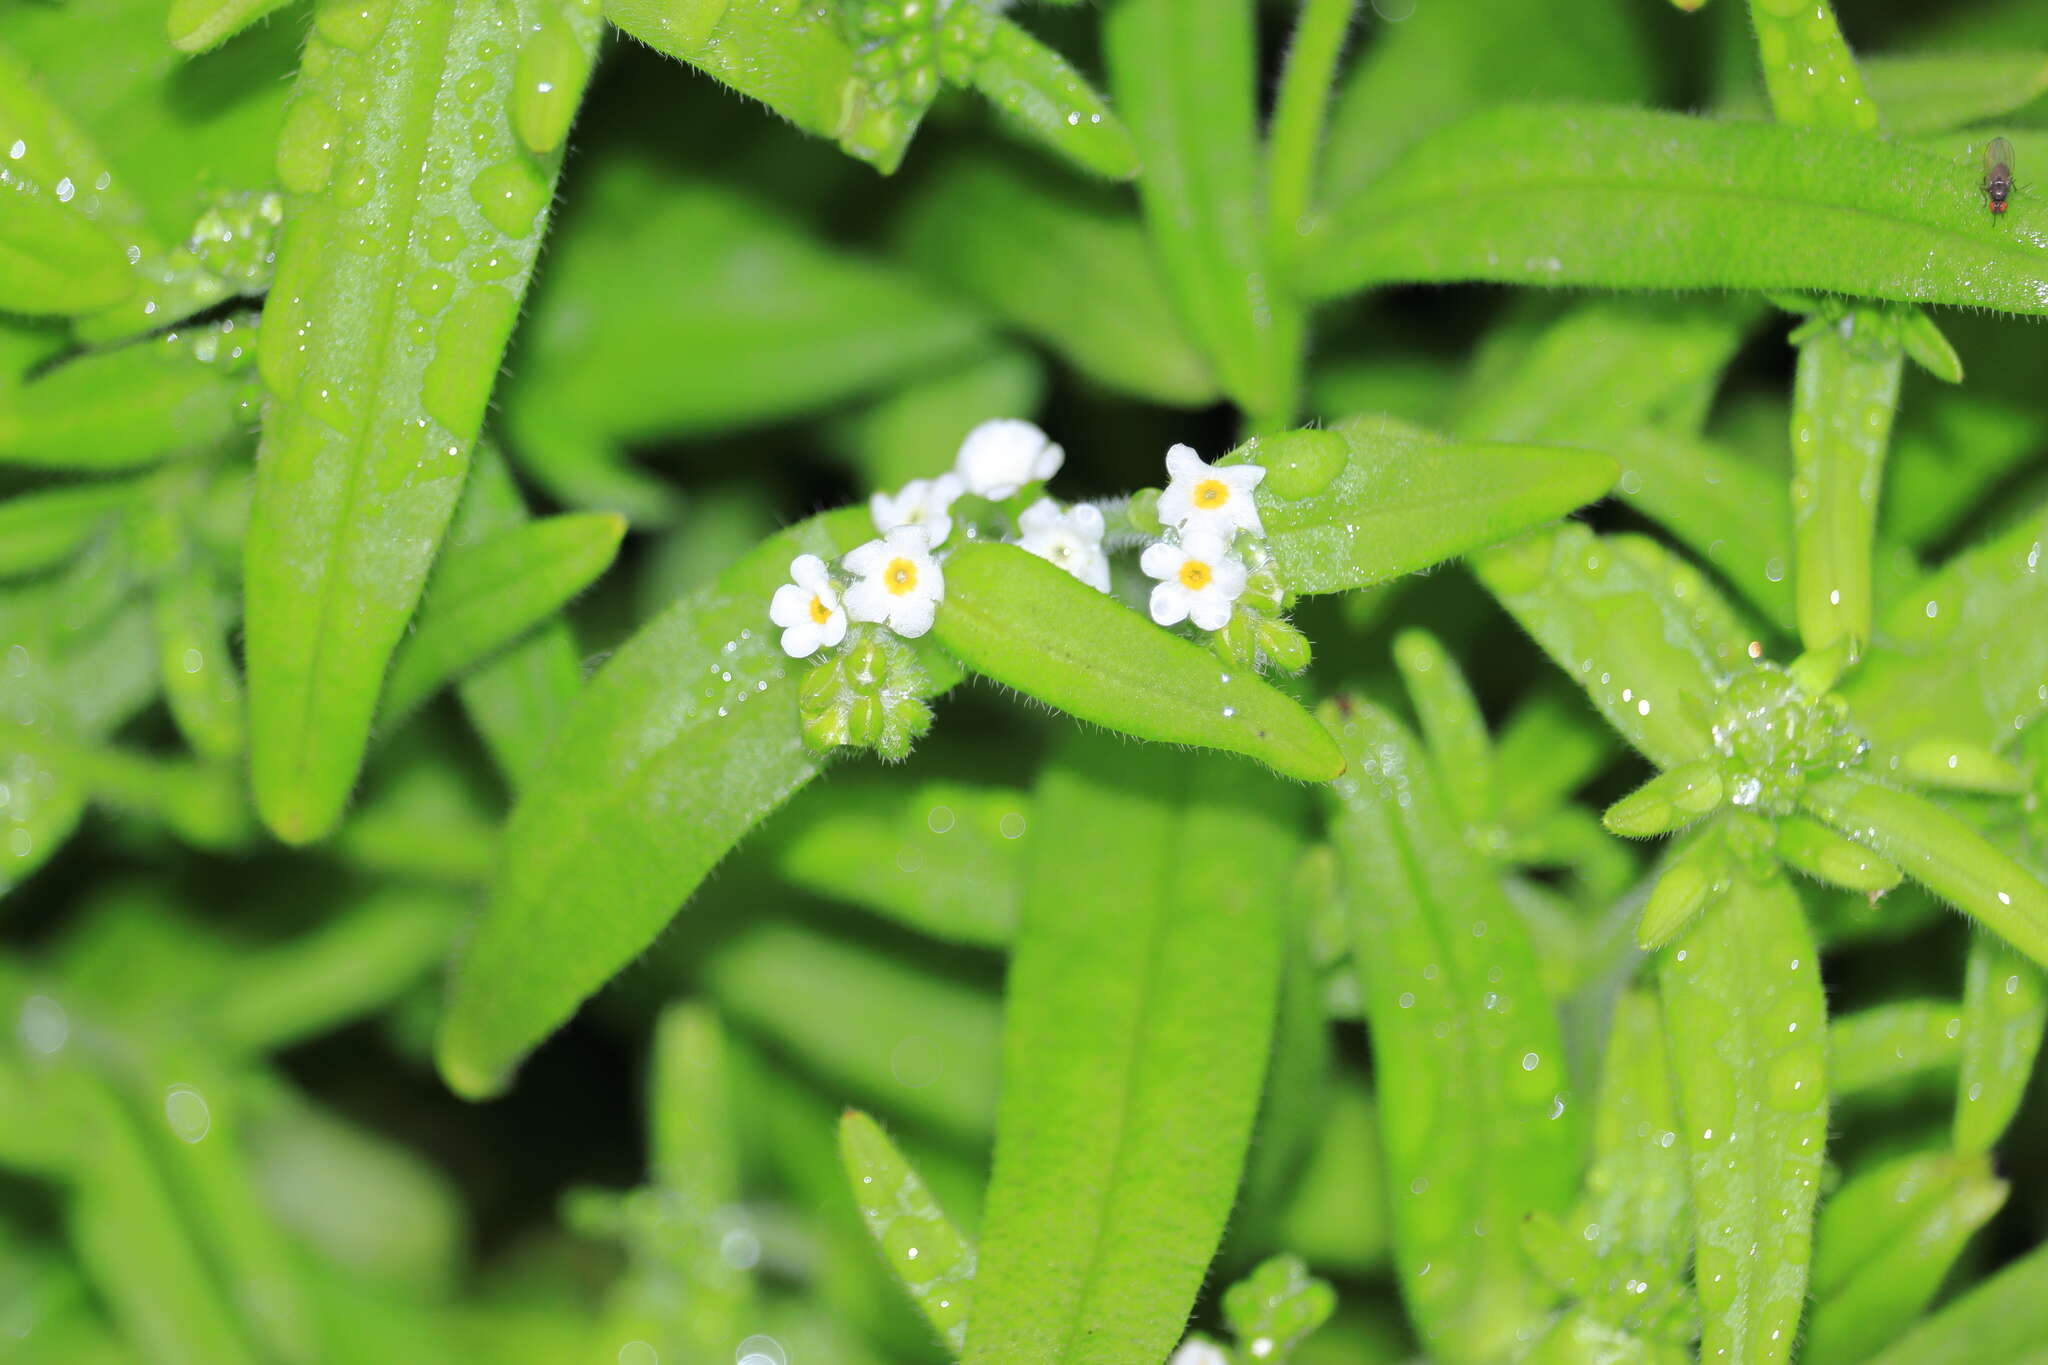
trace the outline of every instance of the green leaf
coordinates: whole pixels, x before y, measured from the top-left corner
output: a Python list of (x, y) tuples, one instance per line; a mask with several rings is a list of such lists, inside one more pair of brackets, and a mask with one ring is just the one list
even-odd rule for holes
[(1342, 771), (1342, 761), (1330, 736), (1301, 706), (1248, 671), (1223, 672), (1212, 653), (1168, 631), (1048, 562), (1012, 546), (983, 542), (964, 545), (946, 561), (946, 596), (933, 626), (934, 639), (971, 669), (1086, 721), (1160, 743), (1196, 745), (1246, 755), (1301, 781), (1327, 782)]
[(1628, 741), (1660, 767), (1669, 768), (1714, 754), (1706, 718), (1721, 681), (1744, 658), (1746, 633), (1695, 568), (1641, 537), (1598, 537), (1581, 525), (1568, 524), (1476, 556), (1474, 566), (1480, 579)]
[(776, 643), (766, 605), (799, 552), (834, 558), (872, 533), (866, 508), (852, 508), (801, 524), (765, 542), (710, 587), (687, 596), (641, 630), (587, 685), (565, 721), (545, 767), (527, 783), (509, 821), (503, 865), (486, 912), (458, 963), (437, 1047), (442, 1075), (458, 1093), (478, 1097), (504, 1087), (516, 1063), (649, 942), (735, 841), (820, 770), (799, 737), (796, 699), (798, 675)]
[(1134, 133), (1144, 169), (1137, 184), (1152, 242), (1184, 319), (1210, 359), (1224, 391), (1261, 427), (1284, 427), (1294, 418), (1305, 323), (1299, 306), (1285, 293), (1267, 257), (1256, 112), (1255, 5), (1249, 0), (1116, 0), (1104, 17), (1103, 42), (1114, 93)]
[(1804, 1300), (1827, 1123), (1825, 1007), (1817, 953), (1795, 892), (1780, 874), (1752, 872), (1730, 859), (1732, 873), (1724, 890), (1658, 960), (1659, 982), (1695, 1208), (1695, 1280), (1704, 1326), (1702, 1357), (1769, 1364), (1789, 1360)]
[(1649, 428), (1695, 428), (1726, 367), (1758, 313), (1751, 300), (1641, 298), (1622, 296), (1578, 303), (1533, 338), (1504, 374), (1476, 368), (1458, 412), (1458, 431), (1467, 437), (1498, 441), (1541, 442), (1603, 447)]
[(1494, 741), (1496, 782), (1502, 818), (1511, 825), (1527, 825), (1552, 812), (1612, 761), (1618, 750), (1611, 732), (1586, 704), (1574, 694), (1559, 686), (1546, 686), (1523, 699), (1507, 717)]
[(1379, 26), (1342, 85), (1333, 112), (1325, 163), (1325, 196), (1334, 201), (1347, 200), (1370, 184), (1402, 150), (1438, 127), (1484, 105), (1507, 99), (1576, 98), (1624, 105), (1645, 103), (1655, 96), (1652, 61), (1629, 0), (1580, 0), (1559, 6), (1502, 6), (1491, 0), (1433, 0), (1398, 23)]
[(1453, 443), (1391, 419), (1355, 418), (1331, 428), (1259, 438), (1229, 457), (1275, 468), (1299, 460), (1303, 472), (1259, 491), (1260, 511), (1274, 557), (1288, 590), (1301, 593), (1337, 592), (1373, 585), (1498, 542), (1601, 497), (1617, 475), (1612, 460), (1593, 452), (1541, 447)]
[(2048, 964), (2048, 886), (1965, 822), (1925, 798), (1886, 786), (1861, 773), (1847, 772), (1808, 785), (1801, 804), (1816, 817), (1891, 860), (1940, 897), (1977, 918), (2037, 963)]
[(1001, 343), (952, 370), (901, 387), (862, 410), (843, 416), (830, 425), (834, 445), (843, 450), (861, 482), (869, 488), (888, 489), (950, 469), (968, 432), (995, 413), (1027, 416), (1039, 410), (1048, 381), (1045, 366), (1032, 351)]
[(918, 1308), (956, 1358), (964, 1353), (976, 1260), (974, 1247), (956, 1230), (913, 1167), (871, 1117), (854, 1109), (843, 1114), (839, 1128), (840, 1151), (855, 1200), (885, 1259)]
[(198, 757), (221, 763), (240, 758), (247, 738), (241, 678), (227, 643), (234, 605), (210, 564), (196, 559), (155, 585), (151, 612), (163, 691), (179, 730)]
[(996, 1113), (999, 1007), (990, 992), (834, 934), (771, 922), (750, 928), (711, 954), (703, 969), (706, 988), (733, 1024), (773, 1043), (777, 1050), (823, 1082), (834, 1099), (855, 1098), (972, 1144), (986, 1143)]
[(290, 196), (257, 356), (270, 395), (245, 558), (252, 784), (265, 823), (291, 843), (319, 839), (337, 824), (358, 772), (386, 666), (410, 618), (467, 472), (469, 455), (541, 238), (560, 154), (536, 159), (515, 141), (509, 120), (486, 120), (474, 135), (465, 89), (500, 109), (512, 100), (519, 37), (538, 19), (541, 0), (500, 7), (485, 0), (411, 0), (366, 9), (347, 0), (323, 0), (278, 146), (277, 174)]
[(62, 564), (110, 524), (136, 499), (139, 491), (136, 481), (126, 480), (65, 485), (16, 495), (0, 502), (0, 579), (37, 574)]
[(1954, 1066), (1960, 1055), (1961, 1015), (1955, 1001), (1910, 999), (1887, 1002), (1835, 1017), (1829, 1024), (1829, 1087), (1831, 1093), (1842, 1098), (1884, 1086), (1901, 1079)]
[(910, 786), (874, 774), (847, 774), (799, 803), (775, 827), (773, 859), (778, 873), (795, 887), (860, 906), (941, 940), (999, 948), (1011, 942), (1017, 924), (1020, 876), (1027, 823), (1025, 795), (1012, 789), (939, 780)]
[(210, 1031), (229, 1047), (252, 1053), (276, 1051), (317, 1036), (382, 1007), (429, 975), (444, 959), (461, 923), (461, 902), (447, 896), (411, 889), (393, 889), (366, 899), (335, 918), (280, 945), (245, 956), (223, 989), (206, 1002)]
[(1496, 819), (1492, 746), (1483, 715), (1462, 671), (1443, 645), (1426, 631), (1411, 628), (1394, 637), (1394, 655), (1406, 693), (1418, 719), (1431, 760), (1456, 820), (1468, 827), (1487, 826)]
[(173, 46), (186, 53), (201, 53), (218, 46), (229, 38), (262, 20), (290, 0), (172, 0), (165, 22), (166, 34)]
[(244, 366), (246, 332), (239, 338), (218, 336), (203, 350), (194, 336), (148, 339), (113, 351), (84, 354), (56, 366), (21, 386), (0, 390), (0, 465), (21, 464), (72, 470), (113, 471), (218, 449), (250, 430), (257, 412), (250, 386), (238, 373)]
[(1310, 227), (1309, 213), (1324, 134), (1332, 103), (1331, 84), (1358, 9), (1357, 0), (1304, 0), (1288, 48), (1269, 126), (1265, 163), (1267, 251), (1282, 266), (1290, 257), (1300, 234)]
[(1811, 652), (1846, 642), (1859, 654), (1872, 629), (1871, 571), (1879, 495), (1904, 356), (1891, 321), (1876, 309), (1852, 309), (1833, 321), (1820, 318), (1802, 330), (1791, 427), (1795, 603), (1801, 643)]
[(7, 212), (0, 216), (0, 310), (30, 314), (74, 315), (111, 307), (134, 292), (136, 282), (123, 257), (116, 234), (133, 209), (124, 189), (108, 196), (113, 224), (95, 221), (100, 206), (90, 188), (105, 164), (90, 142), (38, 80), (32, 53), (27, 60), (0, 44), (0, 143), (20, 152), (9, 156)]
[(2048, 1021), (2048, 986), (2039, 967), (1987, 933), (1973, 934), (1966, 969), (1954, 1132), (1955, 1149), (1966, 1156), (1989, 1152), (2012, 1122), (2029, 1085)]
[(1104, 191), (1060, 183), (1050, 175), (1000, 159), (957, 160), (939, 172), (911, 204), (900, 237), (905, 254), (931, 274), (1103, 385), (1155, 402), (1192, 407), (1214, 402), (1217, 382), (1202, 354), (1188, 339), (1138, 220)]
[(1299, 256), (1302, 285), (1319, 295), (1343, 294), (1381, 283), (1484, 280), (1554, 287), (1804, 289), (1895, 300), (1964, 304), (2028, 314), (2048, 312), (2048, 262), (2028, 237), (2048, 209), (2016, 200), (2005, 222), (1985, 212), (1977, 187), (1981, 166), (1858, 135), (1644, 112), (1567, 106), (1522, 106), (1477, 113), (1430, 135), (1402, 156), (1361, 196), (1338, 207)]
[[(582, 684), (582, 660), (575, 637), (565, 620), (557, 619), (543, 624), (461, 679), (457, 686), (464, 709), (500, 768), (516, 788), (537, 772)], [(449, 552), (529, 523), (526, 506), (495, 443), (481, 442), (447, 539)]]
[(52, 1079), (67, 1129), (74, 1135), (71, 1157), (75, 1182), (65, 1216), (73, 1249), (92, 1284), (130, 1340), (151, 1358), (225, 1365), (256, 1365), (256, 1359), (165, 1179), (165, 1173), (135, 1117), (105, 1082), (74, 1068)]
[(1911, 137), (1959, 129), (2016, 112), (2048, 91), (2048, 57), (2039, 52), (1983, 51), (1965, 54), (1935, 53), (1887, 54), (1863, 59), (1862, 67), (1869, 94), (1877, 103), (1888, 131), (1897, 136)]
[(1894, 1341), (1889, 1348), (1867, 1359), (1863, 1365), (2035, 1365), (2041, 1358), (2040, 1344), (2048, 1333), (2048, 1246), (2040, 1247), (1974, 1287)]
[(1789, 632), (1795, 623), (1792, 565), (1791, 517), (1785, 479), (1717, 442), (1667, 431), (1641, 430), (1619, 438), (1612, 447), (1623, 468), (1616, 490), (1619, 497), (1669, 532), (1702, 563), (1714, 569), (1776, 627)]
[(1283, 890), (1295, 849), (1294, 804), (1286, 790), (1246, 769), (1204, 758), (1075, 736), (1043, 777), (1034, 812), (1023, 923), (1012, 955), (1006, 995), (1001, 1109), (967, 1352), (967, 1362), (1153, 1362), (1164, 1358), (1180, 1335), (1236, 1193), (1263, 1077), (1284, 953)]
[(1962, 1253), (1967, 1240), (2004, 1205), (2009, 1187), (1993, 1175), (1986, 1156), (1930, 1152), (1897, 1158), (1862, 1172), (1834, 1192), (1823, 1206), (1816, 1230), (1812, 1282), (1815, 1303), (1800, 1356), (1802, 1365), (1855, 1365), (1872, 1357), (1918, 1319)]
[(1868, 134), (1878, 129), (1879, 111), (1865, 91), (1861, 75), (1825, 0), (1810, 6), (1777, 0), (1749, 0), (1749, 14), (1756, 33), (1764, 82), (1774, 113), (1781, 123), (1818, 126)]
[(787, 217), (725, 188), (675, 182), (647, 161), (620, 156), (591, 165), (562, 221), (508, 366), (519, 379), (504, 391), (499, 430), (513, 462), (565, 503), (622, 511), (639, 522), (658, 523), (676, 516), (676, 491), (626, 463), (624, 449), (803, 415), (887, 389), (984, 350), (988, 338), (977, 314), (937, 296), (898, 268), (822, 244)]
[(1105, 101), (1065, 59), (1016, 24), (1000, 18), (995, 22), (988, 49), (974, 63), (971, 79), (974, 86), (1019, 133), (1051, 149), (1069, 163), (1085, 171), (1116, 180), (1128, 180), (1139, 172), (1139, 156), (1131, 135)]
[(2038, 508), (2008, 530), (1969, 549), (1902, 595), (1880, 620), (1876, 637), (1884, 647), (1844, 682), (1842, 689), (1858, 722), (1880, 750), (1900, 750), (1929, 731), (1997, 750), (2048, 710), (2048, 632), (2037, 627), (2048, 611), (2048, 573), (2041, 570), (2048, 548), (2048, 508)]
[(1350, 770), (1336, 785), (1335, 839), (1350, 909), (1374, 1059), (1400, 1285), (1425, 1347), (1446, 1362), (1497, 1360), (1550, 1300), (1511, 1234), (1531, 1212), (1562, 1213), (1577, 1185), (1582, 1127), (1566, 1075), (1560, 1031), (1522, 921), (1504, 899), (1493, 871), (1469, 846), (1417, 744), (1398, 723), (1364, 701), (1350, 700), (1326, 709), (1342, 738)]
[(610, 566), (626, 529), (624, 519), (612, 513), (577, 513), (528, 522), (469, 545), (453, 547), (434, 565), (412, 630), (393, 655), (381, 706), (383, 725), (393, 728), (449, 681), (519, 639), (563, 607)]
[(776, 0), (605, 0), (604, 14), (613, 24), (654, 49), (693, 66), (743, 94), (759, 100), (804, 131), (835, 140), (850, 155), (872, 162), (886, 173), (900, 161), (916, 123), (898, 121), (855, 70), (855, 52), (832, 10), (821, 7), (792, 12)]

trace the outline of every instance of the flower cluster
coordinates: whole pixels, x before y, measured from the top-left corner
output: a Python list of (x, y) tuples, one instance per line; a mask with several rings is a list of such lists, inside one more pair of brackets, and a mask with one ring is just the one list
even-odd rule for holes
[(790, 565), (790, 579), (772, 597), (768, 611), (789, 657), (807, 659), (824, 651), (839, 651), (814, 667), (802, 690), (805, 738), (819, 750), (847, 744), (876, 747), (889, 757), (901, 756), (929, 721), (918, 691), (925, 674), (906, 642), (928, 633), (944, 596), (943, 546), (1010, 530), (1009, 540), (1106, 594), (1110, 588), (1103, 513), (1091, 505), (1064, 506), (1043, 496), (1018, 509), (1003, 506), (1059, 471), (1065, 452), (1032, 422), (1002, 418), (980, 424), (964, 438), (951, 471), (870, 496), (869, 508), (878, 536), (845, 554), (835, 570), (816, 555), (800, 555)]
[(1255, 494), (1267, 471), (1259, 465), (1211, 466), (1187, 445), (1174, 445), (1165, 456), (1169, 481), (1148, 511), (1157, 520), (1160, 539), (1147, 546), (1139, 559), (1142, 572), (1157, 580), (1148, 607), (1153, 621), (1168, 626), (1185, 621), (1214, 634), (1213, 646), (1228, 663), (1297, 671), (1308, 663), (1307, 640), (1283, 618), (1286, 593), (1271, 562)]

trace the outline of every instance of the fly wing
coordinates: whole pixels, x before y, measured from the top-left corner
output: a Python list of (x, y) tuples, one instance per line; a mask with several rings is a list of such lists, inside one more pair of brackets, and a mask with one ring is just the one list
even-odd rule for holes
[(2010, 178), (2014, 157), (2012, 143), (2002, 135), (1991, 139), (1985, 146), (1986, 176)]

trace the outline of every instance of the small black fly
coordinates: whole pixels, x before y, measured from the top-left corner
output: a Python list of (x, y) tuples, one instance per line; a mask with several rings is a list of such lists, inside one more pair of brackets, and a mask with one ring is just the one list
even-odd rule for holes
[(2014, 155), (2012, 146), (2008, 139), (2002, 136), (1992, 138), (1985, 148), (1985, 171), (1981, 189), (1993, 214), (2004, 214), (2014, 185), (2012, 170)]

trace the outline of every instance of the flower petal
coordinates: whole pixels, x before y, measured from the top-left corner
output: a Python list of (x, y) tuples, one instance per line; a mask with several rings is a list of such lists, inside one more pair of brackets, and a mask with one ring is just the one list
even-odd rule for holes
[(1145, 547), (1140, 559), (1140, 568), (1146, 575), (1158, 579), (1171, 579), (1177, 574), (1181, 566), (1189, 556), (1185, 550), (1162, 541), (1153, 543)]
[(882, 622), (888, 618), (893, 599), (878, 578), (864, 577), (846, 590), (842, 604), (847, 615), (857, 622)]
[(776, 626), (793, 627), (808, 619), (810, 602), (814, 594), (804, 587), (792, 583), (780, 586), (773, 595), (769, 607), (770, 619)]
[(1220, 593), (1211, 588), (1190, 595), (1193, 599), (1189, 605), (1189, 617), (1198, 628), (1212, 631), (1222, 629), (1228, 622), (1233, 612), (1232, 602)]
[(1176, 582), (1170, 580), (1156, 584), (1149, 601), (1149, 614), (1156, 624), (1169, 627), (1187, 618), (1190, 604), (1188, 591)]

